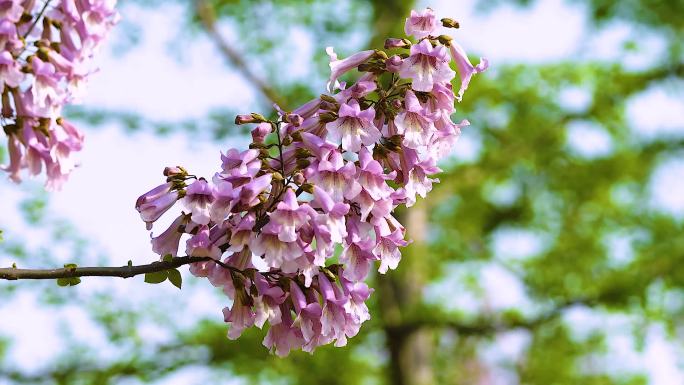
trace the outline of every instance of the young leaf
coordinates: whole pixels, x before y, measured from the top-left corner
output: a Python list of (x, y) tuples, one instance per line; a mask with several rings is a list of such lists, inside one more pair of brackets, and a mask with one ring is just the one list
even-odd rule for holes
[(166, 280), (168, 276), (168, 275), (167, 271), (159, 271), (161, 272), (146, 273), (145, 275), (144, 282), (152, 284), (157, 284), (162, 282)]
[(58, 278), (57, 281), (58, 286), (62, 287), (71, 286), (75, 286), (81, 283), (81, 279), (78, 277), (72, 277), (68, 278)]
[(182, 277), (180, 273), (177, 269), (172, 269), (167, 271), (168, 273), (168, 278), (171, 283), (178, 288), (181, 289), (182, 283)]

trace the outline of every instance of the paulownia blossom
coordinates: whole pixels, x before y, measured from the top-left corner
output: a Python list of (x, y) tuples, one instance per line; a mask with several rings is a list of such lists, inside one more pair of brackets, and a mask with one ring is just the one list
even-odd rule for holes
[[(450, 120), (456, 98), (450, 81), (456, 74), (450, 67), (449, 49), (461, 76), (460, 94), (465, 89), (473, 74), (485, 70), (486, 64), (473, 67), (459, 46), (443, 35), (436, 36), (437, 23), (433, 10), (416, 11), (406, 21), (406, 33), (420, 39), (416, 44), (407, 39), (388, 39), (385, 47), (407, 51), (392, 55), (370, 49), (340, 60), (330, 47), (332, 95), (325, 94), (288, 113), (277, 106), (278, 119), (271, 121), (258, 114), (238, 115), (237, 124), (255, 124), (249, 150), (231, 149), (221, 156), (221, 169), (209, 180), (192, 176), (179, 166), (165, 169), (166, 182), (140, 197), (135, 206), (149, 226), (180, 199), (185, 210), (178, 215), (169, 228), (152, 238), (153, 251), (161, 256), (177, 254), (182, 238), (186, 238), (187, 255), (212, 259), (191, 265), (190, 272), (222, 288), (232, 303), (222, 311), (229, 326), (228, 338), (237, 339), (245, 329), (255, 326), (270, 328), (262, 344), (282, 357), (294, 349), (310, 351), (329, 342), (341, 347), (359, 331), (361, 324), (370, 318), (366, 302), (373, 290), (364, 283), (375, 265), (381, 275), (397, 267), (401, 257), (400, 248), (406, 246), (405, 229), (392, 214), (399, 205), (410, 206), (430, 191), (439, 171), (437, 160), (446, 155), (468, 121), (457, 124)], [(364, 74), (349, 86), (337, 79), (356, 68)], [(453, 28), (457, 23), (446, 18), (442, 25)]]
[[(81, 151), (84, 137), (79, 130), (60, 116), (63, 106), (76, 101), (85, 81), (94, 70), (91, 66), (92, 58), (111, 28), (117, 21), (119, 16), (114, 7), (117, 0), (2, 0), (0, 4), (0, 79), (2, 111), (1, 124), (6, 135), (9, 155), (9, 164), (0, 166), (14, 182), (20, 183), (23, 169), (31, 175), (38, 175), (44, 168), (47, 176), (46, 188), (50, 190), (60, 189), (76, 165), (72, 152)], [(145, 212), (152, 212), (151, 207), (145, 206)]]

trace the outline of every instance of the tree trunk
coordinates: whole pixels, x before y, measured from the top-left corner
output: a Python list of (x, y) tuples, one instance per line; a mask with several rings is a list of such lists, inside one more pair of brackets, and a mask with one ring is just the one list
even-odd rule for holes
[(397, 214), (399, 220), (406, 226), (408, 237), (413, 240), (412, 244), (402, 250), (402, 261), (398, 270), (378, 277), (377, 294), (380, 306), (390, 360), (388, 367), (391, 385), (428, 385), (434, 383), (433, 368), (431, 364), (433, 345), (432, 331), (423, 329), (411, 330), (403, 326), (403, 322), (414, 314), (422, 301), (422, 294), (426, 279), (425, 266), (421, 257), (427, 252), (425, 241), (427, 233), (427, 214), (424, 202), (420, 201), (409, 210), (403, 210)]

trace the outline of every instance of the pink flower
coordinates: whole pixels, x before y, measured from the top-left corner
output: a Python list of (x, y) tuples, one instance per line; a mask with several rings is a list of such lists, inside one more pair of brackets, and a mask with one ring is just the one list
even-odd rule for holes
[(260, 328), (264, 325), (264, 324), (267, 319), (272, 326), (282, 322), (281, 304), (286, 300), (286, 294), (279, 286), (273, 285), (260, 273), (255, 273), (254, 281), (260, 296), (255, 298), (255, 306), (256, 314), (255, 325)]
[(331, 70), (331, 74), (327, 86), (328, 92), (332, 92), (336, 85), (338, 78), (347, 72), (357, 67), (371, 58), (375, 52), (374, 50), (361, 51), (345, 59), (339, 60), (336, 53), (334, 52), (333, 47), (327, 47), (326, 52), (330, 59), (329, 65)]
[(344, 198), (349, 199), (353, 199), (360, 191), (361, 187), (355, 179), (356, 171), (356, 166), (351, 162), (345, 162), (340, 152), (335, 149), (325, 152), (320, 159), (313, 162), (305, 171), (305, 176), (314, 183), (325, 189), (335, 202), (342, 202)]
[(296, 232), (315, 212), (306, 204), (300, 206), (292, 189), (287, 189), (280, 203), (278, 203), (277, 208), (270, 216), (272, 222), (280, 225), (280, 231), (278, 234), (278, 239), (284, 242), (294, 242), (297, 238)]
[(410, 17), (406, 19), (404, 31), (405, 30), (406, 35), (413, 36), (418, 39), (421, 39), (434, 33), (437, 27), (437, 21), (433, 11), (431, 8), (427, 8), (419, 13), (413, 9), (411, 12)]
[(219, 223), (226, 219), (230, 213), (235, 203), (236, 195), (230, 183), (221, 181), (217, 184), (215, 189), (213, 189), (213, 200), (209, 211), (211, 221)]
[(0, 52), (0, 88), (4, 88), (5, 85), (11, 87), (18, 87), (23, 80), (24, 79), (24, 75), (21, 71), (20, 65), (16, 62), (10, 53), (6, 51)]
[(223, 308), (224, 321), (230, 324), (230, 328), (226, 336), (230, 339), (237, 339), (242, 334), (243, 330), (254, 325), (256, 315), (249, 304), (245, 303), (245, 297), (247, 297), (247, 293), (245, 291), (244, 295), (236, 295), (236, 297), (231, 308)]
[(424, 40), (419, 43), (411, 47), (409, 57), (403, 61), (399, 74), (402, 78), (411, 78), (413, 81), (412, 87), (414, 91), (430, 92), (435, 83), (447, 83), (451, 81), (456, 74), (449, 68), (448, 54), (443, 46), (439, 46), (433, 47), (428, 40)]
[(380, 139), (380, 133), (373, 123), (375, 116), (375, 111), (371, 106), (365, 110), (361, 110), (357, 100), (352, 100), (340, 106), (339, 115), (339, 119), (327, 124), (327, 128), (330, 136), (333, 141), (341, 141), (343, 150), (355, 152), (360, 150), (362, 144), (369, 147)]
[(452, 41), (450, 47), (451, 55), (457, 66), (457, 67), (461, 81), (461, 86), (456, 99), (460, 102), (465, 91), (468, 87), (471, 77), (475, 74), (483, 72), (488, 68), (489, 64), (488, 60), (485, 58), (480, 58), (480, 61), (477, 66), (473, 66), (463, 48), (456, 42)]
[(255, 206), (260, 202), (258, 196), (270, 186), (272, 178), (272, 174), (266, 174), (252, 180), (252, 181), (246, 184), (239, 189), (236, 197), (242, 208), (249, 208)]
[(281, 267), (287, 261), (293, 261), (303, 252), (297, 242), (285, 242), (280, 239), (279, 234), (280, 232), (278, 227), (270, 224), (265, 227), (261, 233), (257, 235), (253, 234), (250, 240), (249, 247), (255, 255), (262, 256), (267, 266), (272, 267)]
[(408, 89), (405, 96), (405, 109), (397, 115), (394, 121), (399, 133), (404, 135), (403, 144), (407, 147), (415, 149), (425, 146), (429, 142), (430, 138), (435, 130), (434, 123), (433, 123), (436, 118), (436, 114), (430, 113), (428, 109), (422, 106), (413, 92)]
[(181, 226), (185, 225), (189, 219), (186, 215), (179, 215), (163, 233), (151, 239), (152, 247), (153, 252), (161, 256), (169, 254), (173, 256), (177, 256), (180, 239), (183, 233), (181, 230)]
[(207, 225), (210, 220), (210, 212), (211, 204), (214, 200), (214, 196), (211, 188), (205, 179), (198, 179), (189, 186), (187, 187), (185, 196), (183, 199), (183, 203), (186, 209), (190, 211), (192, 215), (191, 220), (195, 223), (202, 225)]
[(173, 190), (173, 185), (170, 181), (166, 183), (158, 186), (139, 197), (136, 202), (135, 208), (140, 213), (142, 220), (147, 224), (147, 230), (151, 230), (153, 222), (160, 218), (162, 214), (169, 210), (179, 198), (179, 194), (177, 190)]
[(54, 65), (50, 63), (46, 63), (36, 57), (31, 62), (32, 68), (33, 66), (34, 81), (32, 88), (31, 87), (33, 99), (39, 107), (45, 107), (59, 102), (61, 97), (61, 91), (58, 86), (57, 74), (56, 74)]
[(396, 269), (401, 258), (401, 253), (398, 248), (405, 246), (408, 244), (403, 238), (403, 229), (397, 229), (387, 236), (381, 236), (376, 246), (373, 250), (373, 254), (379, 258), (381, 262), (381, 264), (378, 270), (381, 274), (385, 274), (388, 269)]
[(200, 227), (199, 231), (186, 242), (186, 254), (190, 256), (203, 257), (210, 257), (214, 259), (219, 259), (221, 255), (221, 252), (215, 243), (213, 243), (210, 237), (210, 229), (205, 225)]
[(283, 357), (288, 355), (290, 351), (297, 348), (301, 348), (304, 343), (301, 331), (294, 327), (292, 318), (290, 314), (290, 309), (281, 304), (282, 321), (279, 323), (271, 326), (263, 341), (263, 345), (270, 350), (275, 352), (278, 356)]
[(24, 157), (21, 149), (21, 145), (18, 139), (15, 135), (8, 135), (8, 144), (7, 146), (9, 155), (10, 165), (1, 165), (0, 168), (1, 170), (9, 172), (9, 178), (16, 183), (19, 183), (21, 180), (19, 173), (21, 169), (22, 161)]

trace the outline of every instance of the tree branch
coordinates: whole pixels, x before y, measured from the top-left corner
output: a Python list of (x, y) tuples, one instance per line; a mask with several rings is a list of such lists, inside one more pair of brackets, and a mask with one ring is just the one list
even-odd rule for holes
[(31, 279), (51, 279), (68, 278), (90, 276), (102, 276), (128, 278), (144, 274), (163, 271), (176, 268), (187, 264), (206, 261), (217, 261), (209, 257), (200, 257), (185, 256), (181, 257), (173, 257), (172, 259), (164, 261), (157, 261), (144, 265), (130, 265), (118, 267), (69, 267), (54, 269), (36, 269), (0, 268), (0, 279), (8, 280)]
[(218, 47), (223, 55), (248, 81), (255, 85), (262, 94), (273, 103), (285, 108), (284, 101), (280, 94), (267, 84), (264, 80), (259, 77), (252, 71), (239, 52), (234, 49), (223, 37), (216, 28), (215, 19), (215, 15), (209, 3), (205, 0), (195, 0), (195, 9), (201, 25), (206, 33), (214, 42)]

